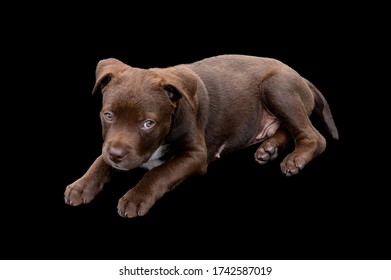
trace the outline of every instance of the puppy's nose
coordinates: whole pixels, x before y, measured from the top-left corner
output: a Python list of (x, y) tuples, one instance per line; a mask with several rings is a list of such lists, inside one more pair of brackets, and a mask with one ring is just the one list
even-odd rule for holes
[(109, 154), (110, 160), (111, 160), (116, 163), (118, 163), (122, 161), (125, 157), (127, 154), (126, 150), (122, 148), (118, 147), (110, 147), (109, 150)]

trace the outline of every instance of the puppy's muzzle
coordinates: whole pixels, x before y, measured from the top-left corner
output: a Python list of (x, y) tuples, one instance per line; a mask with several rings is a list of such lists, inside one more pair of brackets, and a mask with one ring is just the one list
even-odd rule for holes
[(120, 147), (117, 147), (113, 146), (115, 147), (110, 147), (108, 150), (109, 158), (112, 162), (117, 164), (123, 161), (126, 157), (128, 153), (126, 150)]
[(146, 161), (145, 157), (142, 157), (136, 154), (134, 149), (127, 145), (122, 145), (117, 143), (113, 145), (106, 145), (103, 149), (103, 158), (107, 164), (111, 166), (116, 169), (126, 171), (138, 167)]

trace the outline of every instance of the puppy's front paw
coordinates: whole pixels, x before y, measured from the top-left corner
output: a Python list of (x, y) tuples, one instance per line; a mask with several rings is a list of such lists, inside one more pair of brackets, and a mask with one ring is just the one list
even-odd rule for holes
[(88, 180), (82, 178), (67, 186), (65, 191), (64, 196), (65, 203), (70, 204), (68, 205), (76, 206), (84, 203), (85, 204), (89, 203), (102, 189), (103, 188), (103, 184), (94, 184), (93, 182), (89, 182)]
[(119, 201), (117, 209), (118, 209), (118, 214), (123, 217), (130, 218), (139, 216), (143, 216), (148, 213), (149, 209), (152, 207), (155, 202), (154, 196), (150, 193), (140, 191), (135, 187), (127, 192)]

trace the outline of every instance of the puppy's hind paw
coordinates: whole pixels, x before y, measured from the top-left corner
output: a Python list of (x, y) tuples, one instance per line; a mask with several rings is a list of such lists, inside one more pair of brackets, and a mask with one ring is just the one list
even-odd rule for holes
[(277, 158), (278, 154), (278, 149), (276, 146), (266, 145), (261, 145), (257, 150), (254, 155), (255, 156), (255, 160), (260, 164), (264, 164)]
[(307, 162), (307, 161), (298, 155), (294, 154), (296, 153), (291, 153), (282, 161), (280, 165), (282, 173), (288, 177), (291, 176), (298, 174), (300, 170), (302, 170), (305, 166)]

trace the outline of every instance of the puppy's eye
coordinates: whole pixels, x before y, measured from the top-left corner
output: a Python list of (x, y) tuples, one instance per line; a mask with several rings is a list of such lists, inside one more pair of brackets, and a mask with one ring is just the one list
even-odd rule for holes
[(113, 114), (110, 112), (105, 112), (104, 114), (103, 112), (104, 119), (107, 121), (111, 122), (113, 119)]
[(152, 120), (147, 120), (142, 124), (142, 128), (144, 129), (148, 129), (152, 128), (155, 124), (156, 123)]

